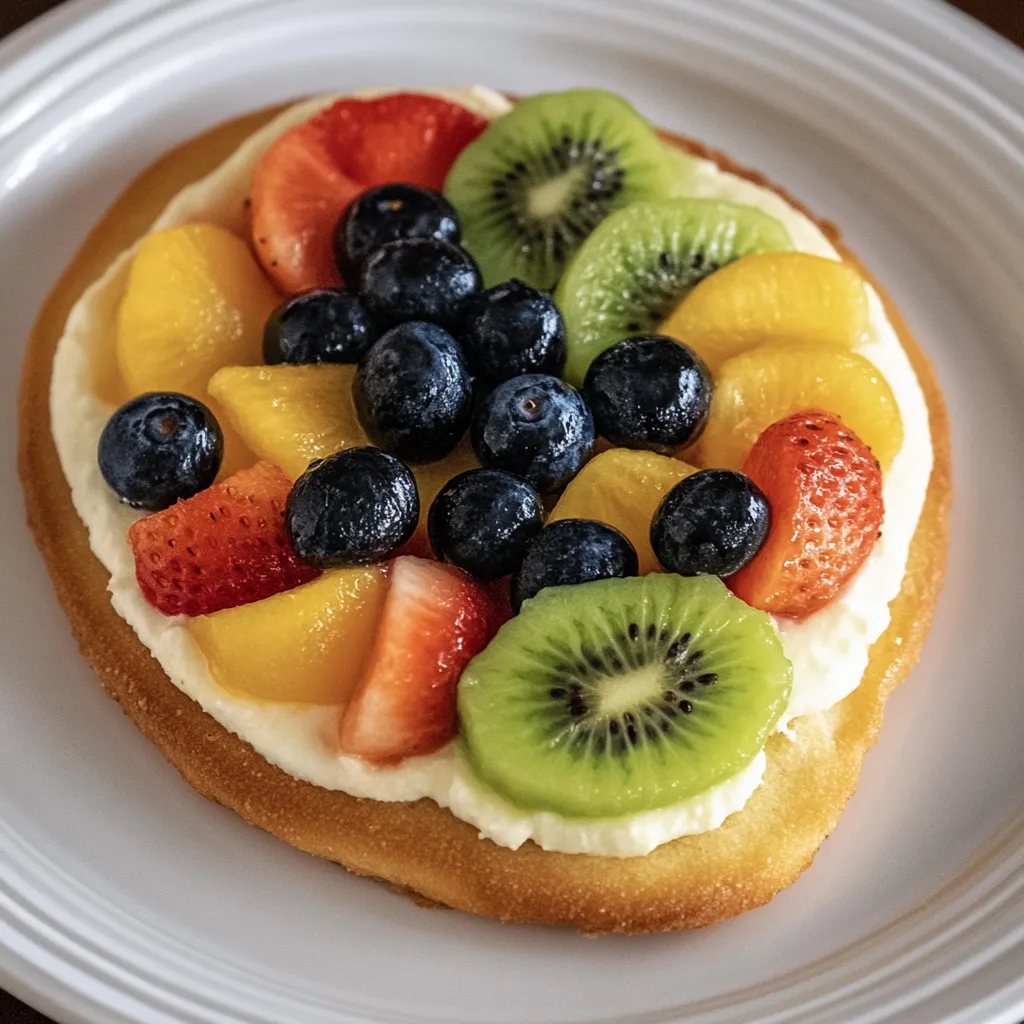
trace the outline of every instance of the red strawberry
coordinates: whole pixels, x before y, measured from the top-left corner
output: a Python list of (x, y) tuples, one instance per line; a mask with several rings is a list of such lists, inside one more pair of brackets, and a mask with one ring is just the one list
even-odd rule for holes
[(771, 525), (765, 545), (748, 565), (725, 581), (734, 593), (752, 606), (783, 616), (804, 618), (829, 602), (864, 562), (876, 541), (883, 518), (882, 475), (879, 463), (867, 446), (832, 413), (808, 410), (785, 418), (768, 427), (760, 436), (745, 461), (744, 472), (765, 492), (771, 508)]
[(129, 542), (135, 555), (137, 581), (146, 599), (163, 614), (197, 616), (252, 602), (297, 586), (319, 576), (319, 571), (297, 560), (285, 533), (283, 511), (292, 483), (279, 468), (263, 461), (186, 500), (137, 521), (129, 531)]
[(457, 733), (456, 692), (458, 680), (467, 663), (488, 643), (496, 629), (496, 617), (485, 589), (458, 570), (424, 559), (405, 556), (394, 559), (390, 572), (390, 587), (363, 678), (341, 722), (340, 749), (378, 764), (393, 764), (407, 757), (434, 752)]
[(342, 282), (333, 259), (332, 235), (339, 216), (356, 194), (376, 184), (399, 181), (440, 189), (457, 154), (485, 128), (487, 121), (457, 104), (421, 94), (396, 94), (373, 100), (344, 99), (281, 135), (256, 164), (252, 185), (253, 244), (264, 268), (280, 289), (289, 294), (316, 287), (336, 286)]

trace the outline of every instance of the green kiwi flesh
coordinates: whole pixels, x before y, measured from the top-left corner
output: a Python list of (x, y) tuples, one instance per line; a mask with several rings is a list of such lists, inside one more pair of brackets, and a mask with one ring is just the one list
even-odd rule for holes
[(609, 216), (586, 240), (564, 272), (555, 297), (566, 321), (568, 353), (564, 377), (573, 385), (581, 387), (590, 362), (604, 350), (628, 336), (656, 331), (697, 283), (721, 267), (746, 254), (793, 249), (789, 233), (779, 221), (753, 207), (713, 199), (673, 198), (638, 202)]
[(761, 750), (788, 702), (792, 671), (771, 618), (734, 597), (718, 578), (653, 574), (642, 578), (614, 579), (547, 589), (525, 603), (522, 610), (469, 665), (460, 680), (458, 697), (462, 752), (475, 776), (521, 810), (555, 812), (574, 819), (613, 818), (665, 807), (695, 796), (744, 769)]
[(637, 200), (672, 195), (675, 178), (688, 173), (658, 138), (651, 126), (625, 99), (599, 89), (577, 89), (528, 97), (500, 117), (460, 153), (446, 179), (444, 193), (459, 213), (463, 245), (479, 263), (487, 287), (515, 277), (539, 288), (554, 288), (568, 259), (604, 216)]

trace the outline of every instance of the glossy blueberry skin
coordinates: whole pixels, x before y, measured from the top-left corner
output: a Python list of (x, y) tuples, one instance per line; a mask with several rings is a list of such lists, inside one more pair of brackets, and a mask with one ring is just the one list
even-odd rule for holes
[(441, 194), (433, 190), (402, 183), (388, 183), (371, 188), (357, 196), (344, 211), (337, 224), (333, 238), (335, 260), (343, 280), (356, 283), (365, 260), (376, 249), (389, 242), (411, 238), (434, 238), (458, 244), (460, 240), (460, 227), (455, 209)]
[(454, 477), (439, 492), (429, 511), (427, 525), (431, 546), (438, 559), (459, 566), (479, 581), (486, 582), (509, 575), (519, 568), (528, 542), (541, 531), (544, 512), (539, 494), (528, 482), (509, 473), (493, 469), (482, 468), (469, 470)]
[(586, 519), (564, 519), (549, 524), (529, 543), (520, 569), (513, 577), (511, 589), (512, 608), (518, 612), (524, 602), (546, 587), (579, 584), (601, 579), (636, 576), (638, 572), (637, 554), (629, 540), (617, 530), (606, 524)]
[(541, 373), (560, 377), (566, 361), (566, 333), (563, 318), (551, 296), (514, 278), (486, 290), (470, 300), (459, 339), (473, 374), (487, 387), (492, 387), (511, 377), (526, 373)]
[(587, 371), (583, 390), (594, 417), (597, 432), (616, 446), (649, 449), (665, 453), (694, 442), (704, 430), (710, 409), (712, 384), (709, 371), (697, 354), (677, 341), (664, 336), (648, 335), (628, 338), (614, 345), (596, 357)]
[(666, 570), (685, 576), (707, 575), (728, 576), (745, 566), (758, 552), (766, 539), (770, 524), (770, 508), (765, 494), (744, 474), (730, 470), (708, 469), (692, 474), (673, 487), (663, 499), (652, 520), (650, 538), (655, 555)]
[(380, 328), (357, 296), (335, 289), (318, 289), (294, 296), (278, 307), (267, 320), (263, 335), (263, 356), (266, 364), (356, 363), (380, 334)]
[(471, 439), (476, 455), (484, 466), (501, 469), (525, 478), (543, 495), (558, 491), (567, 484), (590, 458), (595, 438), (592, 416), (582, 396), (575, 389), (550, 375), (526, 374), (503, 382), (488, 395), (474, 415), (471, 427)]
[(211, 411), (199, 401), (177, 392), (148, 392), (128, 401), (113, 414), (105, 426), (98, 445), (98, 461), (102, 476), (121, 501), (133, 507), (153, 511), (167, 508), (178, 500), (188, 498), (212, 485), (220, 468), (223, 452), (223, 438), (220, 426)]
[(297, 555), (309, 564), (322, 568), (359, 566), (385, 560), (413, 536), (419, 517), (419, 498), (415, 479), (410, 469), (401, 460), (370, 446), (343, 450), (325, 459), (314, 461), (295, 483), (286, 504), (285, 521), (287, 533)]
[(390, 329), (374, 344), (360, 362), (353, 385), (353, 394), (358, 415), (365, 431), (375, 445), (412, 463), (430, 462), (443, 458), (455, 448), (465, 433), (472, 411), (472, 382), (459, 346), (445, 330), (431, 323), (411, 322)]
[(369, 311), (383, 323), (389, 325), (412, 321), (429, 321), (453, 331), (460, 327), (468, 300), (482, 288), (482, 279), (479, 269), (470, 255), (453, 243), (433, 238), (414, 238), (387, 243), (374, 251), (366, 260), (360, 278), (360, 293)]

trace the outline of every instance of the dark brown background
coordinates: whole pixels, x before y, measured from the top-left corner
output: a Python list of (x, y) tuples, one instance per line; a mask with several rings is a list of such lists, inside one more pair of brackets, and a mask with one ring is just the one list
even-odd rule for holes
[[(1024, 47), (1024, 0), (952, 0), (953, 4)], [(37, 16), (59, 5), (60, 0), (0, 0), (0, 36), (7, 34)], [(50, 1024), (48, 1020), (0, 990), (0, 1024)]]

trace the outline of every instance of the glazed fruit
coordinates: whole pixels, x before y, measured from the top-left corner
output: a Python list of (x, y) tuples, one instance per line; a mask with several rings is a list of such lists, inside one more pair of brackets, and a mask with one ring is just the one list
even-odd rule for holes
[(726, 470), (703, 470), (689, 476), (670, 490), (656, 510), (650, 529), (650, 540), (655, 555), (666, 570), (684, 576), (710, 575), (729, 576), (750, 562), (761, 548), (768, 534), (770, 518), (769, 502), (757, 485), (742, 473)]
[(223, 455), (223, 436), (217, 420), (205, 405), (185, 395), (174, 392), (147, 392), (125, 403), (110, 417), (101, 435), (98, 447), (99, 468), (104, 479), (120, 500), (133, 507), (153, 511), (165, 508), (210, 486), (217, 476)]
[(252, 231), (255, 250), (268, 275), (286, 295), (342, 283), (335, 263), (332, 241), (337, 221), (351, 200), (368, 187), (398, 181), (439, 190), (456, 155), (484, 128), (486, 121), (462, 107), (429, 95), (396, 94), (372, 100), (344, 99), (323, 110), (313, 118), (284, 132), (264, 153), (254, 168), (252, 186)]
[(495, 613), (486, 590), (455, 569), (431, 561), (401, 556), (390, 566), (388, 594), (361, 683), (341, 722), (340, 749), (374, 763), (392, 764), (408, 757), (435, 752), (457, 733), (456, 692), (458, 680), (468, 662), (487, 645), (496, 628)]
[(692, 346), (714, 372), (728, 358), (767, 343), (800, 341), (828, 348), (853, 349), (864, 340), (869, 329), (869, 305), (866, 287), (859, 273), (849, 264), (802, 252), (783, 252), (746, 255), (699, 283), (661, 326), (660, 331)]
[(638, 574), (638, 561), (636, 552), (627, 538), (612, 526), (589, 519), (561, 519), (548, 525), (527, 545), (520, 569), (512, 578), (511, 601), (513, 609), (518, 611), (525, 602), (546, 588), (569, 586), (602, 579), (629, 577)]
[(409, 468), (397, 458), (372, 447), (349, 448), (312, 464), (295, 483), (288, 498), (285, 516), (285, 525), (290, 542), (301, 560), (318, 567), (348, 567), (379, 562), (391, 556), (413, 536), (419, 516), (419, 501), (415, 480)]
[(360, 422), (373, 443), (411, 463), (425, 463), (442, 459), (455, 449), (468, 427), (472, 408), (472, 384), (461, 350), (450, 334), (434, 324), (414, 321), (397, 326), (382, 336), (361, 361), (354, 382), (353, 395)]
[(205, 656), (213, 678), (227, 691), (265, 701), (334, 705), (345, 705), (362, 678), (387, 591), (386, 575), (379, 566), (327, 571), (318, 579), (297, 588), (251, 604), (191, 619), (190, 631)]
[(489, 394), (473, 417), (471, 433), (473, 447), (482, 465), (508, 471), (526, 479), (542, 494), (552, 493), (564, 487), (589, 459), (594, 443), (593, 419), (581, 394), (551, 375), (525, 374), (502, 383)]
[(864, 357), (856, 353), (822, 349), (816, 346), (779, 344), (745, 353), (724, 362), (716, 377), (714, 397), (708, 423), (697, 447), (696, 459), (701, 465), (740, 469), (760, 433), (771, 424), (797, 411), (814, 408), (826, 410), (838, 416), (872, 451), (886, 471), (902, 445), (903, 433), (901, 416), (891, 388), (879, 370)]
[(590, 518), (608, 524), (622, 533), (632, 544), (637, 554), (639, 575), (661, 570), (650, 544), (650, 524), (658, 505), (671, 488), (696, 470), (683, 461), (649, 452), (624, 449), (611, 449), (595, 456), (566, 488), (550, 515), (549, 522), (570, 518)]
[(297, 558), (287, 538), (282, 518), (291, 483), (276, 466), (259, 463), (177, 504), (135, 522), (129, 530), (128, 540), (135, 557), (136, 580), (146, 600), (164, 614), (198, 616), (254, 602), (303, 584), (318, 575), (318, 571)]
[(754, 207), (707, 199), (675, 198), (635, 203), (611, 216), (589, 237), (565, 271), (555, 295), (566, 322), (568, 352), (565, 375), (572, 384), (581, 385), (591, 361), (606, 348), (631, 335), (655, 332), (697, 283), (728, 263), (749, 253), (792, 249), (791, 238), (782, 224)]
[(764, 430), (745, 462), (745, 471), (767, 496), (772, 510), (772, 526), (760, 553), (742, 570), (728, 580), (729, 588), (749, 604), (781, 616), (804, 618), (832, 600), (868, 557), (879, 535), (883, 519), (882, 476), (878, 462), (864, 443), (834, 416), (815, 410), (792, 415)]
[(263, 335), (263, 361), (269, 364), (356, 363), (380, 334), (379, 327), (358, 297), (335, 289), (316, 289), (293, 297), (277, 308), (267, 321)]
[(500, 470), (479, 468), (458, 475), (443, 487), (430, 507), (428, 529), (432, 550), (440, 560), (454, 564), (481, 582), (493, 581), (515, 572), (520, 566), (527, 543), (541, 531), (544, 512), (539, 493), (525, 480)]
[(517, 807), (583, 819), (607, 819), (673, 806), (735, 775), (751, 762), (773, 731), (790, 695), (792, 671), (771, 618), (734, 598), (718, 579), (655, 574), (640, 579), (608, 580), (548, 590), (529, 602), (469, 666), (458, 687), (461, 740), (466, 759), (481, 781)]
[(461, 238), (456, 211), (439, 192), (395, 181), (368, 189), (351, 202), (338, 222), (333, 239), (333, 250), (340, 273), (347, 282), (358, 282), (361, 269), (368, 256), (385, 243), (410, 238), (434, 238), (457, 244)]
[(445, 193), (461, 214), (464, 244), (478, 260), (488, 286), (516, 277), (538, 288), (553, 288), (568, 258), (606, 215), (635, 201), (671, 194), (676, 167), (649, 124), (623, 98), (599, 89), (578, 89), (527, 97), (495, 122), (457, 158), (445, 183)]
[(375, 250), (364, 263), (360, 279), (360, 292), (367, 307), (383, 324), (392, 325), (410, 321), (428, 321), (453, 330), (460, 326), (468, 300), (482, 288), (479, 270), (469, 254), (449, 242), (432, 238), (413, 238), (388, 243)]
[(584, 384), (584, 395), (593, 415), (596, 432), (616, 446), (649, 449), (666, 453), (693, 443), (704, 429), (711, 402), (711, 378), (701, 359), (689, 348), (665, 336), (642, 335), (623, 340), (605, 350), (589, 365)]

